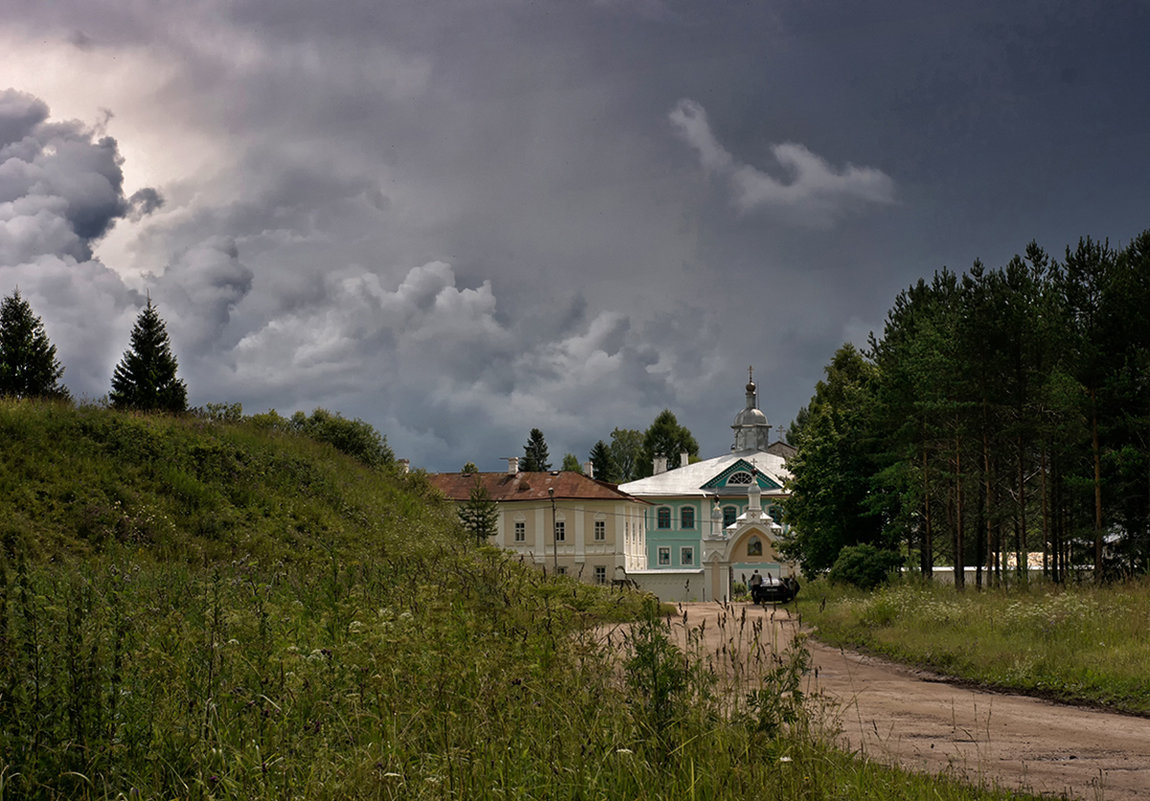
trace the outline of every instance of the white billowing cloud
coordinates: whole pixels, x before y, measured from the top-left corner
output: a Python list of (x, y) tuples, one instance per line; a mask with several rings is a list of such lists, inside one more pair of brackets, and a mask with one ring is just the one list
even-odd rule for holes
[[(48, 122), (48, 105), (33, 96), (13, 90), (0, 91), (0, 293), (7, 295), (18, 287), (43, 322), (65, 368), (64, 381), (75, 395), (92, 397), (104, 394), (118, 350), (127, 345), (127, 334), (143, 297), (123, 283), (119, 275), (91, 256), (93, 244), (133, 208), (124, 195), (117, 142), (77, 122)], [(159, 206), (159, 195), (152, 190), (142, 198), (142, 205)]]
[(771, 149), (783, 177), (778, 178), (751, 165), (737, 161), (716, 139), (711, 129), (705, 109), (694, 100), (682, 99), (670, 113), (669, 119), (681, 137), (697, 151), (702, 165), (707, 171), (727, 181), (736, 207), (742, 213), (765, 210), (787, 212), (787, 217), (811, 225), (825, 225), (846, 211), (861, 204), (874, 203), (887, 204), (894, 201), (894, 183), (889, 176), (875, 168), (850, 165), (837, 169), (799, 143), (774, 144)]

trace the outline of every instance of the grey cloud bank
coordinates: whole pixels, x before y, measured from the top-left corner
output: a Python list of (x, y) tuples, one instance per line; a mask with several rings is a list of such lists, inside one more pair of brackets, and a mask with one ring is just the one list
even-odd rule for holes
[(863, 10), (816, 2), (774, 4), (427, 2), (208, 2), (141, 9), (134, 3), (17, 2), (0, 22), (0, 73), (15, 89), (0, 94), (0, 293), (18, 286), (44, 320), (74, 395), (103, 396), (136, 314), (149, 292), (167, 321), (192, 404), (241, 401), (249, 412), (327, 407), (376, 424), (399, 454), (428, 469), (498, 468), (498, 457), (519, 454), (531, 426), (544, 430), (554, 455), (586, 452), (615, 426), (645, 428), (664, 406), (693, 430), (708, 455), (727, 449), (747, 365), (753, 364), (771, 423), (786, 424), (808, 397), (833, 349), (878, 327), (896, 291), (938, 267), (1002, 263), (1033, 238), (1055, 253), (1082, 233), (1122, 242), (1148, 226), (1150, 110), (1137, 78), (1150, 69), (1138, 30), (1146, 30), (1146, 6), (1117, 2), (1104, 16), (1069, 5), (973, 6), (880, 3)]

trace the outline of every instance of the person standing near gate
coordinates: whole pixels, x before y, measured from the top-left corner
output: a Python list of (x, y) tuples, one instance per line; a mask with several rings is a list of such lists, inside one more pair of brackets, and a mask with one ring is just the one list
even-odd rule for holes
[(752, 600), (755, 604), (759, 602), (759, 592), (763, 582), (762, 576), (757, 569), (755, 569), (750, 579), (750, 587)]

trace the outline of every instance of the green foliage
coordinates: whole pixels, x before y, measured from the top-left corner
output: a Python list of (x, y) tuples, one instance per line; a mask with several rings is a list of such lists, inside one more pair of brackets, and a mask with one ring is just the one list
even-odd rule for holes
[(852, 545), (878, 542), (881, 536), (881, 522), (871, 505), (875, 498), (872, 488), (875, 469), (871, 447), (871, 416), (877, 371), (851, 344), (840, 347), (826, 370), (826, 379), (819, 382), (799, 438), (798, 453), (787, 464), (793, 476), (789, 484), (791, 495), (785, 502), (786, 517), (791, 527), (782, 544), (787, 555), (800, 561), (806, 574), (815, 574), (830, 569), (842, 548)]
[(843, 547), (829, 572), (828, 577), (833, 582), (851, 585), (866, 590), (872, 589), (886, 582), (891, 574), (902, 562), (902, 557), (896, 552), (877, 548), (869, 543)]
[(519, 468), (525, 472), (543, 472), (551, 470), (549, 459), (548, 448), (542, 431), (537, 428), (532, 428), (529, 434), (529, 439), (524, 448), (524, 457)]
[(810, 566), (828, 566), (838, 549), (822, 545), (867, 542), (883, 547), (902, 547), (927, 575), (936, 563), (953, 565), (958, 588), (965, 584), (964, 566), (977, 566), (979, 583), (1026, 581), (1027, 555), (1041, 550), (1046, 573), (1056, 581), (1068, 580), (1077, 565), (1092, 565), (1098, 579), (1150, 571), (1150, 323), (1144, 311), (1150, 300), (1150, 237), (1149, 230), (1121, 249), (1085, 237), (1054, 260), (1034, 241), (1002, 267), (993, 270), (976, 261), (963, 276), (944, 268), (897, 295), (880, 334), (873, 335), (865, 359), (869, 374), (856, 396), (820, 397), (836, 383), (829, 377), (793, 427), (799, 452), (790, 465), (796, 475), (790, 521), (794, 526), (794, 551)]
[(58, 383), (65, 369), (56, 360), (56, 348), (49, 341), (40, 318), (34, 314), (28, 301), (17, 290), (0, 302), (0, 395), (19, 398), (67, 398), (68, 392)]
[[(649, 466), (645, 463), (643, 453), (643, 433), (638, 430), (614, 428), (611, 433), (610, 454), (616, 468), (619, 483), (625, 483), (649, 475)], [(645, 465), (648, 472), (644, 472)]]
[(598, 480), (613, 483), (620, 483), (619, 471), (611, 452), (610, 448), (603, 440), (599, 440), (594, 445), (589, 455), (589, 459), (592, 465), (594, 478)]
[(177, 361), (171, 349), (166, 327), (149, 298), (145, 307), (140, 313), (131, 333), (130, 346), (114, 370), (109, 398), (114, 408), (148, 411), (183, 412), (187, 407), (186, 386), (177, 376)]
[(498, 506), (491, 498), (481, 479), (477, 477), (467, 502), (460, 506), (459, 513), (460, 521), (472, 534), (475, 538), (477, 543), (482, 543), (496, 534), (498, 518)]
[(466, 474), (473, 474), (478, 473), (478, 468), (473, 462), (469, 461), (461, 468), (461, 473)]
[(373, 426), (359, 419), (350, 420), (335, 412), (317, 407), (309, 417), (298, 411), (291, 417), (290, 424), (292, 429), (318, 441), (328, 443), (341, 452), (358, 459), (366, 465), (378, 468), (393, 464), (395, 457), (386, 440)]
[(561, 468), (561, 470), (571, 472), (582, 473), (582, 467), (577, 457), (571, 453), (566, 453), (563, 458)]
[(666, 457), (670, 467), (678, 467), (681, 454), (685, 452), (693, 458), (698, 456), (698, 443), (687, 428), (679, 424), (675, 415), (667, 408), (658, 414), (653, 422), (643, 434), (643, 444), (644, 468), (649, 473), (653, 459), (657, 457)]

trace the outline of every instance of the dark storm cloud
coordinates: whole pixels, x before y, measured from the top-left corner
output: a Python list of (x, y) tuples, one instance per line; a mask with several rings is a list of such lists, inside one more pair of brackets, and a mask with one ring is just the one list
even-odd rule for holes
[[(145, 291), (158, 299), (195, 402), (242, 401), (249, 411), (327, 406), (372, 421), (418, 466), (453, 470), (470, 458), (482, 467), (519, 452), (531, 426), (543, 427), (554, 454), (585, 451), (616, 426), (642, 428), (665, 406), (695, 431), (708, 454), (725, 450), (748, 364), (754, 365), (772, 423), (788, 422), (837, 346), (879, 325), (895, 291), (945, 263), (959, 270), (978, 256), (999, 264), (1033, 237), (1054, 250), (1083, 232), (1119, 240), (1145, 228), (1147, 108), (1137, 77), (1146, 73), (1145, 6), (1119, 2), (1102, 15), (1084, 6), (797, 2), (737, 4), (612, 0), (572, 3), (259, 0), (160, 5), (12, 0), (0, 25), (0, 43), (35, 67), (29, 77), (67, 75), (35, 96), (1, 95), (0, 277), (36, 282), (50, 335), (73, 342), (67, 380), (100, 395)], [(116, 136), (48, 117), (72, 91), (72, 104)], [(0, 74), (14, 73), (13, 55), (0, 51)]]

